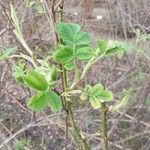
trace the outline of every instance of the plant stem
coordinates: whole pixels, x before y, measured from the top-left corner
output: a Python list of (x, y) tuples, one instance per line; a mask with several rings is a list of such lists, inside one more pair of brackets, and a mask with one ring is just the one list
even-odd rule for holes
[[(82, 136), (79, 129), (76, 124), (74, 118), (73, 113), (71, 107), (71, 102), (67, 101), (65, 98), (64, 96), (64, 104), (67, 115), (66, 116), (66, 141), (68, 141), (68, 118), (71, 124), (71, 133), (74, 139), (75, 143), (75, 144), (78, 148), (80, 150), (90, 150), (90, 149), (87, 144), (85, 139)], [(66, 71), (63, 65), (62, 66), (62, 75), (63, 87), (63, 91), (66, 92), (67, 90), (67, 78)], [(65, 148), (67, 149), (67, 142)]]
[(72, 129), (71, 133), (74, 139), (76, 147), (79, 149), (77, 150), (90, 150), (90, 149), (87, 143), (86, 142), (85, 138), (83, 137), (80, 131), (75, 122), (72, 110), (71, 109), (71, 103), (69, 104), (68, 102), (69, 106), (68, 109), (68, 113), (72, 128), (71, 131)]
[[(85, 140), (81, 135), (80, 131), (76, 124), (74, 120), (73, 113), (71, 109), (71, 102), (67, 101), (65, 97), (64, 96), (63, 101), (64, 108), (66, 112), (66, 120), (65, 118), (66, 126), (66, 140), (65, 149), (67, 150), (68, 136), (68, 118), (71, 124), (71, 128), (72, 128), (71, 130), (73, 131), (72, 134), (75, 141), (75, 143), (79, 149), (80, 150), (90, 150)], [(65, 69), (63, 64), (60, 65), (62, 71), (61, 76), (63, 88), (63, 92), (66, 92), (68, 87), (67, 80), (67, 78), (66, 69)], [(58, 8), (58, 21), (62, 21), (63, 15), (63, 0), (62, 0)], [(57, 43), (62, 41), (61, 40), (61, 39), (57, 39)], [(54, 15), (54, 10), (53, 13)], [(56, 19), (56, 17), (54, 18)], [(56, 22), (56, 20), (54, 21)]]
[(104, 103), (102, 103), (102, 125), (101, 129), (102, 127), (101, 131), (102, 129), (101, 133), (102, 132), (103, 141), (104, 147), (103, 145), (103, 150), (108, 150), (108, 143), (107, 130), (107, 111), (106, 104)]

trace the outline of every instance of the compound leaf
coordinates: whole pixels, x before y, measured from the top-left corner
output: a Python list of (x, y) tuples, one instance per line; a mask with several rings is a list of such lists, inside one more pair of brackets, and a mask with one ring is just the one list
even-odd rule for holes
[(68, 23), (59, 22), (58, 24), (57, 22), (55, 29), (60, 38), (64, 41), (69, 44), (74, 44), (75, 40), (75, 35), (79, 32), (80, 28), (80, 25), (76, 24)]

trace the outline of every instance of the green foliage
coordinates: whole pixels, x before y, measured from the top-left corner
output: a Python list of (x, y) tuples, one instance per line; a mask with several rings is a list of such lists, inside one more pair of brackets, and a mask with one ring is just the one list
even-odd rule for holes
[(76, 58), (80, 59), (81, 60), (87, 60), (91, 58), (92, 58), (92, 57), (94, 54), (93, 50), (91, 49), (93, 48), (87, 47), (83, 47), (79, 49), (77, 49), (76, 54)]
[(57, 22), (55, 29), (58, 35), (63, 41), (64, 42), (68, 45), (72, 46), (71, 47), (79, 45), (84, 45), (89, 43), (90, 39), (88, 34), (84, 32), (80, 32), (80, 25), (76, 24), (68, 23), (59, 22), (58, 24)]
[(94, 109), (98, 109), (101, 108), (101, 103), (98, 98), (94, 97), (96, 96), (91, 96), (90, 98), (90, 102), (92, 106)]
[(72, 60), (74, 56), (73, 55), (73, 50), (69, 47), (61, 45), (59, 45), (56, 49), (56, 51), (53, 56), (54, 60), (59, 63), (62, 63), (63, 64), (71, 61)]
[(58, 24), (57, 22), (55, 29), (58, 35), (62, 42), (61, 44), (65, 44), (63, 45), (59, 45), (56, 47), (56, 51), (53, 55), (53, 57), (56, 62), (64, 64), (66, 69), (68, 70), (72, 70), (75, 66), (76, 65), (72, 62), (70, 62), (76, 59), (85, 60), (91, 59), (90, 58), (92, 57), (94, 53), (92, 49), (88, 45), (90, 41), (90, 39), (87, 33), (83, 32), (80, 31), (80, 25), (76, 24), (59, 22)]
[(68, 62), (67, 64), (66, 62), (64, 66), (66, 70), (71, 70), (75, 68), (75, 64), (71, 62)]
[(22, 63), (21, 61), (17, 64), (19, 65), (14, 65), (12, 70), (12, 74), (15, 79), (19, 82), (21, 83), (25, 83), (24, 82), (23, 78), (24, 74), (25, 63)]
[(61, 110), (62, 108), (62, 103), (60, 98), (56, 92), (52, 91), (48, 91), (47, 94), (48, 101), (48, 105), (51, 109), (53, 112), (57, 112)]
[(98, 49), (96, 50), (96, 54), (99, 54), (101, 56), (107, 56), (116, 55), (120, 57), (121, 56), (126, 52), (129, 52), (132, 48), (130, 44), (124, 44), (126, 43), (111, 40), (110, 39), (107, 43), (106, 40), (100, 39), (98, 42)]
[[(52, 55), (47, 58), (43, 60), (36, 60), (33, 53), (28, 46), (22, 35), (17, 16), (14, 6), (10, 5), (12, 22), (14, 29), (13, 31), (17, 38), (21, 43), (30, 56), (20, 53), (19, 58), (27, 60), (34, 66), (34, 69), (25, 68), (25, 64), (20, 61), (18, 65), (14, 66), (13, 71), (13, 75), (17, 81), (26, 86), (34, 90), (35, 94), (27, 101), (27, 107), (33, 111), (39, 112), (42, 111), (48, 106), (53, 112), (59, 112), (62, 108), (62, 102), (60, 98), (64, 96), (64, 100), (63, 105), (66, 111), (75, 132), (79, 132), (76, 137), (81, 143), (83, 142), (82, 138), (73, 118), (73, 114), (71, 111), (72, 102), (71, 97), (75, 94), (81, 94), (80, 96), (81, 100), (88, 100), (94, 109), (98, 109), (104, 112), (107, 107), (106, 106), (107, 102), (113, 100), (113, 93), (105, 88), (100, 83), (93, 86), (87, 84), (83, 90), (75, 89), (75, 88), (80, 82), (84, 77), (90, 67), (100, 59), (106, 57), (114, 55), (121, 56), (126, 52), (128, 52), (131, 48), (130, 46), (124, 43), (110, 40), (108, 41), (102, 39), (98, 40), (96, 51), (90, 44), (90, 38), (88, 34), (80, 30), (81, 29), (80, 25), (71, 23), (58, 22), (55, 27), (55, 30), (59, 38), (59, 42), (56, 46), (55, 51)], [(45, 13), (45, 9), (43, 4), (41, 2), (33, 0), (25, 0), (27, 6), (31, 7), (39, 13)], [(120, 102), (113, 106), (113, 111), (120, 111), (127, 103), (130, 95), (127, 91), (126, 93)], [(63, 81), (63, 92), (59, 95), (54, 91), (55, 87), (54, 86), (58, 82), (57, 73), (61, 72), (61, 76)], [(0, 54), (0, 60), (6, 59), (15, 49), (11, 48), (7, 49)], [(68, 79), (68, 75), (66, 71), (74, 70), (71, 72), (74, 73), (74, 78), (73, 82), (71, 81), (69, 80), (69, 84), (67, 83)], [(77, 67), (78, 61), (87, 61), (83, 70)], [(56, 67), (61, 64), (61, 69), (59, 72)], [(18, 149), (24, 146), (20, 145)], [(71, 82), (73, 84), (69, 87), (70, 83)], [(54, 58), (53, 59), (49, 61), (50, 58)], [(106, 112), (104, 115), (106, 118)], [(104, 121), (104, 127), (106, 124)], [(106, 121), (105, 117), (103, 120)]]
[(101, 39), (98, 41), (99, 54), (101, 55), (105, 54), (107, 45), (107, 42), (105, 40)]
[(10, 54), (12, 54), (15, 50), (16, 52), (16, 48), (14, 47), (10, 48), (7, 48), (1, 51), (0, 54), (0, 61), (5, 59), (9, 58)]
[(113, 93), (111, 91), (104, 89), (103, 85), (101, 84), (97, 84), (94, 86), (86, 85), (83, 92), (80, 97), (83, 100), (87, 100), (85, 99), (89, 98), (91, 105), (96, 109), (102, 108), (101, 107), (101, 103), (111, 101), (113, 98)]
[(23, 79), (27, 85), (27, 86), (39, 91), (46, 91), (48, 88), (48, 84), (46, 80), (43, 75), (42, 75), (36, 71), (34, 70), (29, 70), (27, 74), (23, 76)]
[[(101, 58), (108, 56), (116, 55), (118, 56), (122, 55), (130, 49), (132, 48), (127, 45), (121, 42), (111, 40), (107, 41), (102, 39), (98, 40), (97, 45), (98, 45), (96, 50), (90, 46), (90, 38), (88, 34), (82, 31), (80, 25), (71, 23), (58, 22), (55, 27), (55, 30), (58, 35), (60, 42), (56, 44), (55, 52), (48, 58), (52, 58), (57, 64), (61, 64), (67, 71), (74, 69), (74, 77), (73, 86), (69, 87), (65, 87), (64, 93), (61, 93), (61, 96), (65, 96), (65, 103), (69, 102), (71, 105), (71, 101), (70, 97), (74, 94), (81, 94), (80, 97), (83, 101), (84, 100), (88, 99), (93, 108), (96, 109), (102, 110), (106, 102), (113, 100), (113, 93), (110, 91), (104, 88), (102, 84), (97, 84), (93, 86), (89, 85), (86, 85), (83, 91), (74, 89), (74, 85), (78, 84), (80, 80), (82, 80), (85, 74), (90, 67)], [(29, 61), (34, 65), (34, 69), (26, 69), (29, 71), (25, 71), (25, 64), (20, 62), (19, 65), (13, 68), (13, 76), (21, 83), (28, 86), (30, 88), (34, 89), (36, 93), (28, 100), (27, 104), (28, 108), (36, 112), (43, 111), (46, 107), (50, 107), (53, 112), (59, 112), (62, 108), (62, 102), (59, 95), (54, 91), (54, 84), (57, 83), (57, 69), (55, 64), (50, 65), (47, 58), (44, 60), (36, 60), (36, 64), (33, 55), (33, 53), (28, 46), (24, 39), (19, 25), (19, 21), (16, 14), (14, 7), (10, 4), (11, 12), (12, 23), (14, 27), (14, 32), (16, 36), (30, 55), (31, 56), (20, 54), (21, 57)], [(44, 8), (42, 4), (37, 1), (31, 0), (26, 0), (27, 7), (31, 7), (39, 13), (44, 13)], [(113, 109), (115, 111), (121, 110), (120, 109), (125, 106), (129, 98), (129, 94), (126, 94), (119, 103), (114, 106)], [(80, 70), (76, 65), (78, 60), (87, 62), (80, 77)], [(8, 58), (13, 51), (13, 49), (9, 49), (1, 54), (1, 59)], [(67, 80), (67, 78), (63, 75), (63, 80)], [(64, 73), (63, 70), (60, 71)]]
[(51, 91), (47, 91), (38, 93), (29, 99), (27, 105), (32, 111), (41, 111), (47, 107), (48, 105), (54, 113), (55, 112), (62, 110), (60, 109), (62, 109), (62, 105), (61, 100), (58, 95), (58, 94), (53, 91), (49, 90)]
[(51, 85), (57, 80), (57, 68), (53, 65), (54, 66), (48, 65), (50, 64), (46, 61), (48, 60), (39, 60), (37, 61), (41, 64), (40, 65), (38, 68), (37, 66), (35, 70), (44, 76), (48, 83)]
[(46, 101), (48, 101), (47, 96), (45, 92), (40, 92), (42, 93), (38, 93), (30, 98), (27, 103), (28, 108), (29, 108), (33, 111), (38, 111), (36, 112), (41, 111), (47, 106), (47, 104), (48, 102)]
[(132, 48), (130, 44), (126, 44), (122, 42), (114, 41), (110, 40), (107, 42), (106, 51), (106, 55), (114, 55), (115, 54), (119, 56), (119, 55), (123, 55), (127, 50), (127, 52)]

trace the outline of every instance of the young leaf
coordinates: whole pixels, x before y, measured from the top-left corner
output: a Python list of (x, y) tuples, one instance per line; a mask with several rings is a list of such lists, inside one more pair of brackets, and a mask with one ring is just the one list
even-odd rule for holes
[(88, 34), (84, 32), (79, 32), (80, 30), (80, 25), (76, 24), (68, 23), (59, 22), (58, 24), (57, 22), (55, 29), (58, 35), (63, 41), (64, 42), (71, 46), (84, 45), (89, 43), (90, 39)]
[(91, 48), (89, 47), (85, 47), (78, 49), (76, 52), (76, 56), (78, 59), (85, 60), (89, 59), (93, 56), (93, 52)]
[(48, 101), (48, 104), (51, 109), (53, 112), (57, 112), (61, 110), (62, 108), (62, 103), (60, 98), (56, 92), (52, 91), (47, 91), (46, 93)]
[(1, 53), (0, 51), (0, 60), (3, 60), (8, 58), (10, 54), (14, 52), (16, 49), (16, 47), (11, 47), (13, 48), (8, 48), (4, 49)]
[(67, 63), (66, 62), (64, 66), (66, 70), (70, 70), (74, 69), (75, 65), (74, 63), (70, 62)]
[(24, 70), (25, 64), (20, 62), (19, 61), (19, 65), (18, 66), (14, 65), (16, 66), (13, 66), (12, 73), (13, 76), (18, 82), (23, 83), (24, 83), (23, 77), (24, 75)]
[(42, 75), (36, 71), (35, 70), (31, 70), (26, 74), (28, 75), (24, 75), (23, 78), (27, 85), (32, 88), (36, 90), (42, 91), (46, 91), (48, 88), (48, 84), (46, 80), (43, 75)]
[(132, 48), (131, 45), (123, 43), (124, 42), (121, 42), (109, 40), (107, 43), (106, 52), (107, 55), (114, 55), (112, 54), (123, 55), (127, 50), (127, 52)]
[(102, 84), (99, 83), (95, 85), (92, 89), (92, 95), (97, 96), (100, 94), (102, 93), (100, 92), (102, 92), (104, 88)]
[(86, 85), (84, 89), (84, 93), (87, 93), (88, 94), (92, 92), (92, 86), (88, 85)]
[(37, 111), (37, 112), (41, 111), (46, 108), (46, 107), (48, 103), (47, 94), (46, 96), (45, 92), (40, 92), (42, 93), (39, 93), (30, 98), (27, 103), (28, 108), (29, 108), (33, 111)]
[(98, 109), (101, 108), (101, 104), (100, 100), (95, 97), (90, 97), (90, 102), (92, 106), (94, 109)]
[(90, 42), (90, 38), (88, 34), (84, 32), (78, 32), (80, 33), (76, 34), (75, 39), (75, 43), (73, 44), (78, 45), (85, 45), (89, 43)]
[(98, 41), (98, 47), (100, 51), (99, 52), (100, 56), (101, 55), (105, 54), (107, 43), (106, 41), (101, 39), (101, 40)]
[(52, 66), (50, 70), (51, 80), (49, 81), (56, 81), (57, 79), (57, 71), (55, 66)]
[(73, 50), (69, 47), (64, 46), (62, 47), (61, 47), (57, 50), (56, 51), (53, 55), (53, 57), (56, 62), (64, 64), (65, 63), (70, 62), (73, 58), (74, 57), (73, 54)]
[(37, 94), (30, 98), (28, 102), (27, 103), (28, 108), (29, 108), (33, 111), (41, 111), (47, 107), (48, 106), (53, 110), (51, 111), (56, 112), (61, 110), (62, 108), (62, 104), (61, 100), (57, 94), (53, 91), (47, 91), (45, 92), (41, 92)]
[(80, 25), (76, 24), (59, 22), (58, 24), (57, 22), (55, 29), (60, 38), (67, 43), (72, 44), (74, 43), (74, 38), (75, 34), (77, 34), (78, 33), (80, 29)]
[(113, 93), (112, 92), (107, 90), (104, 90), (100, 92), (97, 97), (99, 98), (101, 102), (105, 102), (110, 101), (113, 99)]

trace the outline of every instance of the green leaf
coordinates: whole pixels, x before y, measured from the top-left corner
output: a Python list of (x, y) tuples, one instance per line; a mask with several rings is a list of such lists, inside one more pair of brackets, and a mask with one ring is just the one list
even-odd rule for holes
[(102, 84), (99, 83), (95, 85), (92, 89), (92, 95), (97, 96), (100, 94), (102, 93), (100, 92), (102, 92), (104, 88)]
[(12, 70), (12, 74), (13, 76), (18, 82), (23, 83), (24, 83), (23, 77), (24, 75), (24, 71), (25, 63), (19, 62), (19, 64), (18, 65), (14, 65)]
[(36, 71), (35, 70), (31, 70), (29, 71), (28, 72), (25, 76), (24, 74), (23, 78), (24, 80), (28, 86), (36, 90), (42, 91), (46, 91), (48, 88), (48, 84), (46, 80), (43, 75), (42, 75)]
[(92, 106), (94, 109), (98, 109), (101, 108), (101, 104), (100, 100), (95, 97), (90, 97), (90, 102)]
[(110, 101), (113, 99), (113, 93), (112, 92), (107, 90), (104, 90), (100, 92), (97, 97), (99, 98), (101, 102), (105, 102)]
[(84, 32), (79, 32), (75, 37), (75, 43), (73, 44), (78, 45), (85, 45), (89, 43), (90, 42), (90, 38), (88, 34)]
[(84, 89), (84, 93), (90, 94), (92, 91), (92, 86), (88, 85), (86, 85)]
[(98, 47), (100, 51), (99, 50), (100, 55), (101, 55), (105, 54), (107, 43), (106, 41), (101, 39), (101, 40), (98, 41)]
[(60, 48), (59, 46), (59, 50), (58, 48), (55, 53), (53, 55), (54, 60), (59, 63), (63, 63), (62, 64), (69, 62), (73, 59), (74, 55), (73, 57), (73, 51), (70, 47), (62, 46)]
[(3, 60), (9, 58), (10, 54), (14, 52), (16, 49), (16, 47), (11, 47), (13, 48), (7, 48), (1, 51), (3, 52), (0, 52), (0, 60)]
[(59, 22), (59, 23), (56, 24), (55, 29), (60, 38), (67, 43), (72, 44), (74, 43), (75, 38), (74, 38), (77, 33), (78, 33), (80, 29), (80, 25), (76, 24)]
[(93, 52), (91, 48), (89, 47), (85, 47), (78, 49), (76, 52), (76, 56), (78, 59), (85, 60), (92, 58), (93, 54)]
[(39, 93), (30, 98), (27, 103), (28, 108), (29, 108), (33, 111), (39, 112), (40, 111), (41, 111), (46, 108), (46, 107), (48, 103), (47, 94), (44, 92), (40, 92), (42, 93)]
[(41, 92), (37, 94), (30, 98), (28, 102), (27, 103), (28, 108), (29, 108), (33, 111), (41, 111), (47, 107), (48, 105), (54, 113), (55, 112), (56, 112), (61, 110), (62, 108), (62, 103), (60, 97), (53, 91), (48, 91), (44, 92)]
[(75, 68), (75, 64), (71, 62), (67, 63), (66, 62), (64, 66), (66, 70), (71, 70)]
[(47, 94), (48, 104), (51, 109), (53, 112), (57, 112), (61, 110), (62, 108), (62, 103), (60, 98), (57, 93), (56, 93), (53, 91), (47, 91), (46, 94)]
[(126, 51), (129, 52), (132, 48), (133, 47), (129, 44), (128, 44), (121, 42), (109, 40), (107, 43), (106, 52), (107, 55), (117, 54), (118, 55), (123, 55)]
[(76, 24), (68, 23), (59, 22), (58, 24), (57, 22), (55, 29), (59, 37), (65, 42), (72, 47), (75, 46), (80, 45), (84, 45), (89, 43), (90, 39), (88, 34), (84, 32), (79, 32), (80, 30), (80, 25)]
[(50, 72), (51, 80), (49, 81), (56, 81), (57, 79), (57, 71), (55, 66), (53, 66), (52, 68), (51, 66)]

